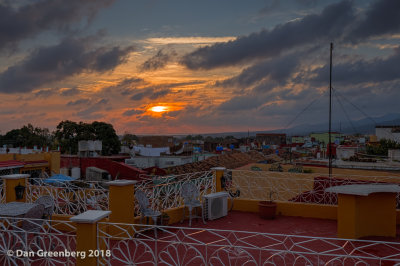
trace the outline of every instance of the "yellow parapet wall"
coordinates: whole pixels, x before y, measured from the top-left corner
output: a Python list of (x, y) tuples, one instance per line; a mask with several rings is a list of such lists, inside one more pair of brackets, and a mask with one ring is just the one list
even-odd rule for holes
[(328, 205), (308, 203), (288, 202), (277, 202), (277, 211), (278, 215), (291, 216), (296, 216), (312, 218), (317, 218), (335, 220), (337, 219), (337, 205)]
[[(50, 152), (40, 152), (29, 154), (0, 154), (0, 161), (16, 160), (19, 161), (23, 162), (28, 161), (33, 161), (46, 160), (48, 163), (48, 167), (51, 174), (53, 172), (57, 174), (60, 173), (60, 152), (58, 151), (52, 151)], [(22, 171), (26, 170), (30, 169), (22, 168)]]
[[(295, 216), (313, 218), (328, 219), (333, 220), (337, 220), (337, 205), (329, 205), (308, 203), (290, 202), (281, 202), (277, 201), (277, 214), (285, 216)], [(234, 205), (233, 210), (247, 212), (258, 212), (258, 200), (250, 200), (234, 199)], [(400, 210), (396, 210), (396, 224), (400, 226)]]

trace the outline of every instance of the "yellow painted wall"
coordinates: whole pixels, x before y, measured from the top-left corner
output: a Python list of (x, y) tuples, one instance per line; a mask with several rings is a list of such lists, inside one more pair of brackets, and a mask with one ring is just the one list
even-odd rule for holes
[[(281, 202), (277, 201), (277, 215), (290, 216), (295, 216), (312, 218), (316, 218), (336, 220), (337, 218), (337, 205), (308, 204), (310, 203), (285, 202)], [(234, 199), (234, 205), (233, 210), (249, 212), (258, 212), (258, 200), (246, 200)]]
[(338, 237), (343, 238), (359, 238), (365, 236), (381, 236), (396, 237), (396, 218), (397, 214), (395, 210), (396, 206), (396, 195), (393, 193), (373, 193), (368, 196), (346, 195), (339, 194), (338, 223)]
[[(328, 219), (333, 220), (337, 220), (338, 214), (338, 209), (337, 205), (310, 204), (310, 203), (284, 202), (277, 201), (277, 214), (287, 216), (295, 216), (313, 218)], [(247, 212), (258, 212), (258, 200), (250, 200), (234, 199), (234, 205), (233, 210)], [(396, 210), (396, 224), (400, 225), (400, 210)]]
[(55, 172), (53, 173), (59, 174), (60, 172), (60, 161), (61, 155), (59, 151), (51, 151), (53, 152), (45, 153), (45, 160), (49, 161), (49, 163), (50, 173)]
[[(25, 202), (26, 200), (26, 195), (27, 191), (26, 186), (27, 186), (25, 178), (21, 178), (17, 179), (8, 179), (4, 180), (5, 182), (6, 192), (5, 190), (6, 196), (6, 202), (12, 202), (16, 201), (21, 202)], [(24, 186), (25, 188), (23, 196), (23, 198), (18, 200), (17, 201), (16, 196), (15, 187), (19, 185)]]
[(14, 155), (16, 154), (0, 154), (0, 161), (3, 161), (14, 160)]
[(21, 162), (28, 161), (46, 160), (49, 164), (49, 168), (50, 172), (59, 173), (60, 173), (60, 152), (56, 151), (53, 151), (49, 152), (43, 152), (28, 154), (0, 154), (0, 161), (16, 160)]

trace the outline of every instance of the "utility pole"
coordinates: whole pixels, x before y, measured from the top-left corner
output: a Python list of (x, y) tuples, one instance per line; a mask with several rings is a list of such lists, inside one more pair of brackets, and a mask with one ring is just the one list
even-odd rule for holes
[(331, 133), (331, 129), (332, 115), (331, 110), (332, 112), (332, 59), (333, 43), (330, 43), (330, 68), (329, 87), (329, 130), (328, 134), (329, 134), (328, 148), (327, 151), (329, 151), (329, 177), (332, 177), (332, 152)]

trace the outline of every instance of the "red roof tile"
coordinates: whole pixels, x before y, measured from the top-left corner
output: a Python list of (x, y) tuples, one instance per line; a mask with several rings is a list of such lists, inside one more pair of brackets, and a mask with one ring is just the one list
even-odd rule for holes
[(3, 168), (17, 168), (22, 167), (26, 164), (23, 162), (22, 162), (14, 160), (10, 160), (6, 161), (0, 161), (0, 169)]

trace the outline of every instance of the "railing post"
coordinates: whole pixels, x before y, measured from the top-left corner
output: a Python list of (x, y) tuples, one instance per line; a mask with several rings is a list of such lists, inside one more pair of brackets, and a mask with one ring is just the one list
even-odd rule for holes
[(109, 185), (109, 208), (111, 212), (110, 218), (110, 222), (115, 223), (123, 223), (134, 224), (135, 201), (134, 190), (134, 185), (138, 182), (131, 180), (115, 180), (106, 183)]
[(77, 256), (76, 265), (97, 265), (97, 261), (98, 257), (94, 256), (90, 257), (90, 251), (98, 250), (97, 231), (97, 222), (103, 222), (105, 219), (112, 212), (108, 211), (89, 210), (79, 215), (70, 218), (71, 221), (76, 223), (77, 232), (76, 243), (76, 252), (85, 252), (85, 256)]
[(214, 171), (215, 180), (216, 184), (216, 192), (220, 192), (224, 189), (222, 189), (221, 179), (226, 169), (225, 167), (214, 167), (210, 169), (213, 171)]
[[(5, 201), (8, 202), (12, 202), (17, 201), (22, 202), (26, 202), (27, 186), (27, 179), (28, 179), (30, 175), (28, 174), (12, 174), (10, 175), (5, 175), (0, 177), (3, 179), (3, 193), (5, 193)], [(22, 199), (17, 199), (17, 197), (15, 187), (19, 185), (25, 187)]]

